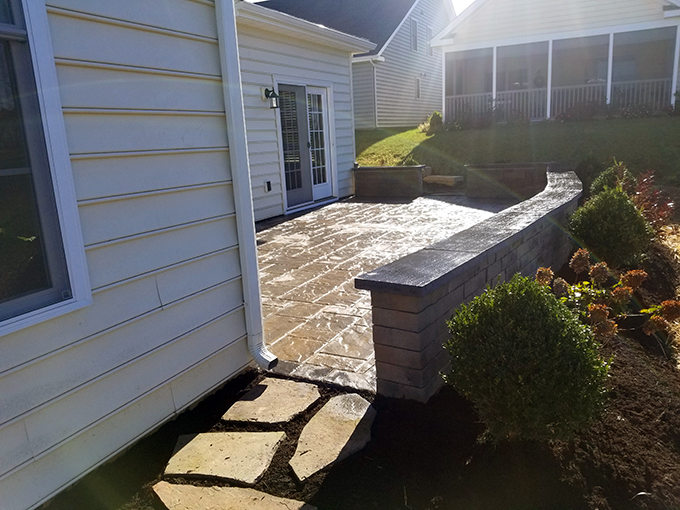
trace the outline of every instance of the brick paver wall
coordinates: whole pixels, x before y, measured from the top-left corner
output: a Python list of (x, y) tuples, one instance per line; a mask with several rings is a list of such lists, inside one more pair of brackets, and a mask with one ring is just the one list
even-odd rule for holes
[(448, 336), (447, 321), (459, 305), (482, 293), (486, 287), (508, 279), (517, 272), (529, 276), (542, 266), (558, 269), (567, 261), (573, 245), (566, 231), (567, 218), (576, 209), (582, 189), (581, 182), (572, 171), (559, 173), (548, 171), (546, 189), (537, 195), (445, 240), (356, 278), (355, 287), (371, 291), (373, 326), (378, 393), (386, 396), (411, 399), (425, 402), (441, 387), (443, 381), (439, 373), (447, 368), (448, 354), (442, 347)]

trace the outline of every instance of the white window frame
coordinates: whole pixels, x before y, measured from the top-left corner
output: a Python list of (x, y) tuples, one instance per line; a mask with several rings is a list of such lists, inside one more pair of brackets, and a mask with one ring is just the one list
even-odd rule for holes
[(418, 22), (414, 19), (410, 19), (410, 26), (411, 34), (410, 32), (411, 44), (411, 50), (417, 53), (418, 49)]
[(0, 337), (13, 332), (48, 320), (86, 306), (92, 302), (92, 296), (71, 164), (63, 115), (55, 62), (48, 22), (47, 10), (44, 1), (28, 0), (20, 0), (23, 11), (31, 57), (50, 173), (52, 180), (59, 225), (61, 231), (67, 271), (73, 297), (59, 302), (0, 322)]
[(420, 77), (416, 77), (416, 81), (415, 86), (416, 87), (415, 92), (415, 99), (419, 101), (422, 97), (422, 81)]
[(426, 36), (428, 48), (428, 55), (430, 56), (434, 56), (434, 48), (431, 43), (433, 38), (433, 32), (432, 28), (428, 26), (427, 28), (426, 26)]

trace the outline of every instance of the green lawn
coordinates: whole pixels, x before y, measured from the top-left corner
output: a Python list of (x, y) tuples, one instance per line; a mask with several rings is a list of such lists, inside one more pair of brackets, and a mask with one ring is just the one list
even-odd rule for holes
[(668, 184), (680, 184), (680, 117), (659, 118), (607, 120), (597, 120), (566, 123), (542, 122), (529, 125), (497, 126), (490, 129), (442, 132), (429, 136), (416, 130), (360, 130), (356, 132), (358, 164), (383, 166), (407, 164), (425, 164), (432, 167), (435, 173), (464, 175), (464, 165), (473, 163), (555, 161), (575, 164), (590, 156), (602, 161), (613, 157), (624, 162), (634, 171), (655, 170), (658, 177)]

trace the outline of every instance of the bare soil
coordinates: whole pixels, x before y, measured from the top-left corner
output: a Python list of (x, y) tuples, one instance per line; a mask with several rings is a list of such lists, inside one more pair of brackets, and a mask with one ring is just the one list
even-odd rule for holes
[[(604, 356), (614, 356), (608, 387), (610, 399), (604, 416), (572, 441), (546, 444), (520, 442), (496, 444), (477, 441), (484, 429), (471, 405), (448, 386), (425, 404), (365, 395), (379, 411), (372, 429), (372, 441), (363, 451), (300, 484), (288, 466), (300, 433), (306, 422), (330, 398), (343, 390), (323, 386), (322, 397), (310, 410), (283, 427), (288, 437), (275, 456), (274, 462), (256, 488), (272, 494), (310, 502), (322, 510), (383, 509), (387, 510), (492, 509), (568, 509), (573, 510), (680, 509), (680, 369), (656, 340), (635, 331), (614, 338), (602, 346)], [(228, 383), (224, 388), (138, 444), (116, 460), (100, 468), (52, 501), (50, 509), (67, 510), (160, 510), (164, 508), (152, 492), (180, 434), (222, 430), (260, 430), (257, 426), (240, 427), (220, 422), (220, 416), (263, 375), (251, 370)], [(679, 280), (677, 253), (667, 245), (657, 244), (651, 249), (645, 266), (650, 276), (638, 298), (646, 305), (676, 296)], [(221, 482), (172, 479), (176, 482), (215, 485)]]

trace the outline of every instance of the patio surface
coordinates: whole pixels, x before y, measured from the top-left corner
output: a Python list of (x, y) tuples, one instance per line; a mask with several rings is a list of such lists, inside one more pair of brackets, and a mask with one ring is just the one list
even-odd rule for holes
[(257, 238), (266, 345), (280, 360), (276, 372), (375, 392), (375, 364), (373, 347), (370, 292), (354, 289), (354, 278), (468, 228), (515, 203), (508, 201), (473, 200), (461, 195), (437, 195), (406, 201), (367, 202), (354, 199), (346, 199), (303, 214), (263, 221), (257, 224)]

